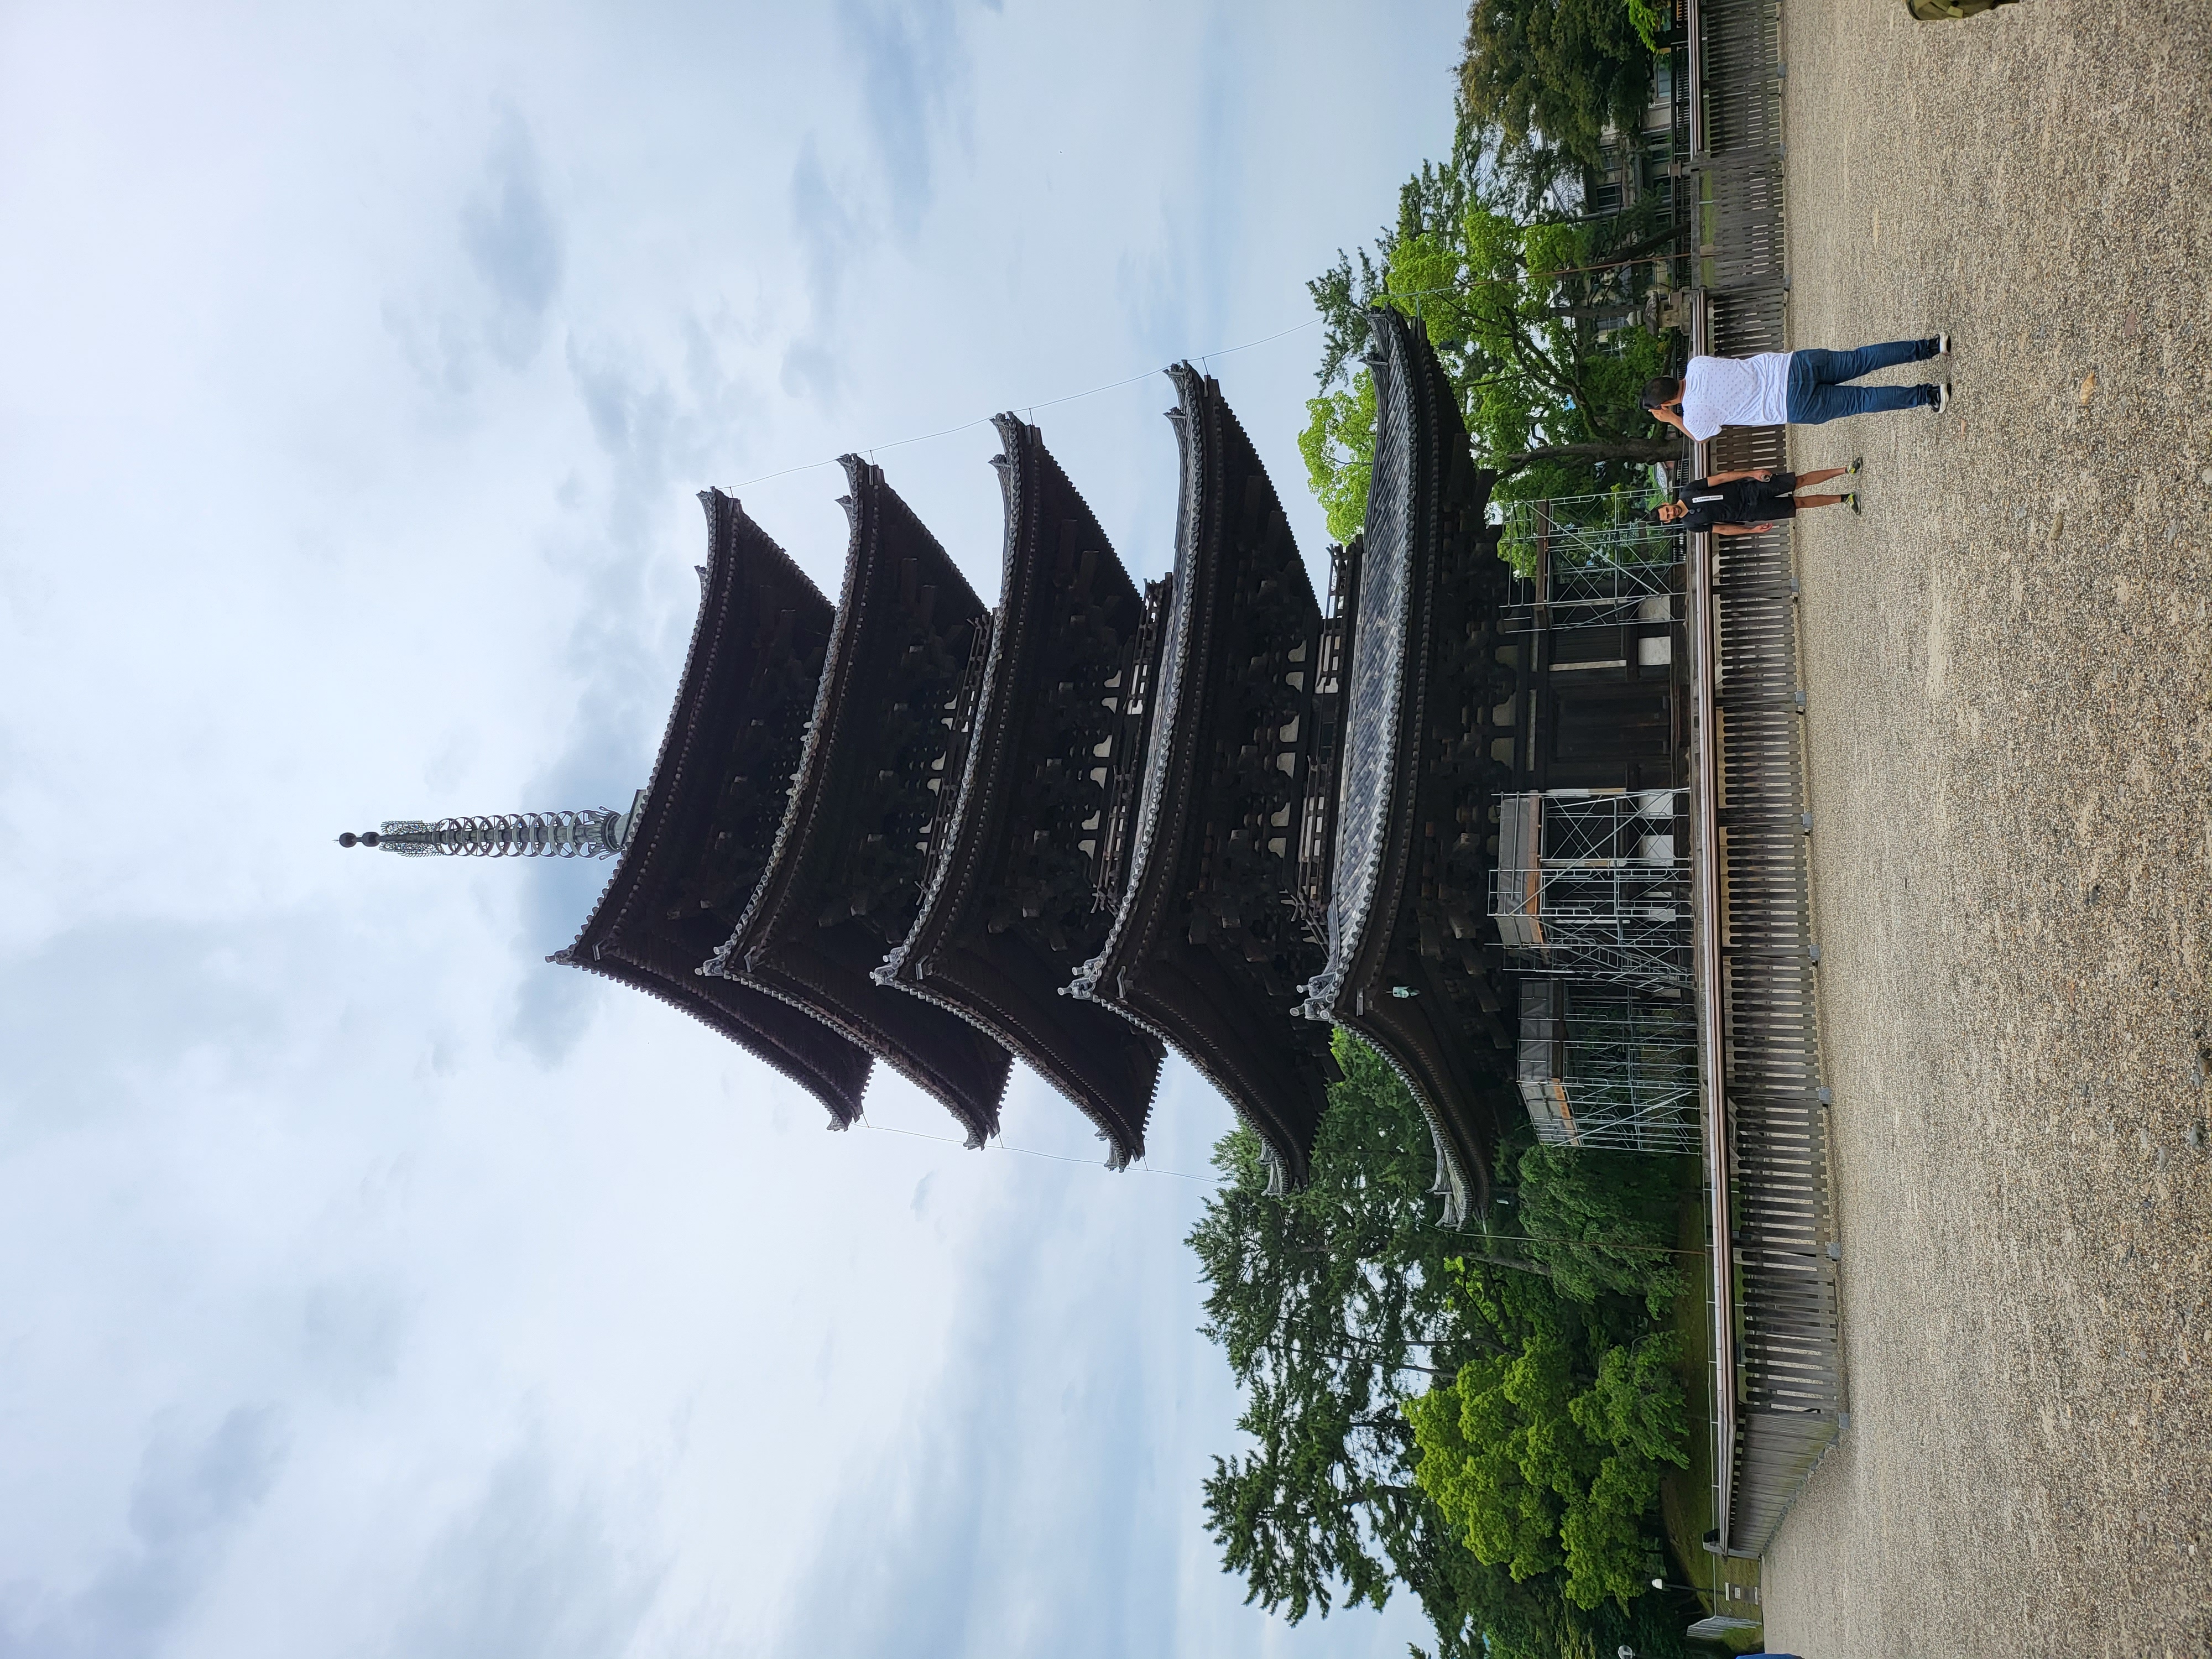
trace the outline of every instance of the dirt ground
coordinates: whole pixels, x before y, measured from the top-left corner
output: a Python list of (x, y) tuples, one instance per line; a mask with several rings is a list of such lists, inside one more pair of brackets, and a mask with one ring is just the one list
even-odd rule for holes
[(1850, 1426), (1784, 1522), (1765, 1565), (1768, 1644), (1814, 1659), (1839, 1656), (2212, 1653), (2212, 3), (2033, 0), (1962, 23), (1914, 24), (1895, 0), (1784, 0), (1792, 345), (1832, 347), (1953, 330), (1954, 411), (1868, 416), (1796, 434), (1799, 470), (1865, 456), (1863, 519), (1834, 508), (1802, 522), (1800, 543), (1826, 1063), (1831, 1082)]

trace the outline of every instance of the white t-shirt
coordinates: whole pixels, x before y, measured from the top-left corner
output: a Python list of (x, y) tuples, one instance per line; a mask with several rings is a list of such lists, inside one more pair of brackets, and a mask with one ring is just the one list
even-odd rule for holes
[(1691, 358), (1685, 372), (1682, 410), (1683, 424), (1692, 439), (1711, 440), (1723, 427), (1786, 424), (1788, 373), (1791, 353), (1765, 353), (1742, 359), (1697, 356)]

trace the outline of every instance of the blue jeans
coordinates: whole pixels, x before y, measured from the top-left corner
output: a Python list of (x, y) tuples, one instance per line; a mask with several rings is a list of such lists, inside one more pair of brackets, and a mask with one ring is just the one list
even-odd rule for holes
[(1882, 412), (1932, 405), (1937, 401), (1936, 388), (1931, 385), (1860, 387), (1845, 384), (1875, 370), (1936, 356), (1937, 340), (1932, 338), (1888, 343), (1841, 352), (1814, 349), (1791, 353), (1786, 387), (1786, 413), (1790, 424), (1816, 424), (1861, 413)]

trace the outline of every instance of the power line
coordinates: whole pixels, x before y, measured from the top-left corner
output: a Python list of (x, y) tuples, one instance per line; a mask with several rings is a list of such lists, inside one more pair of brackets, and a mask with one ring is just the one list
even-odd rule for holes
[[(1076, 392), (1049, 399), (1012, 406), (1025, 409), (1030, 414), (1101, 394), (1152, 379), (1165, 369), (1152, 369)], [(877, 445), (858, 447), (853, 453), (873, 454), (951, 435), (989, 422), (990, 416), (981, 416), (936, 430)], [(1270, 343), (1319, 325), (1322, 319), (1316, 317), (1271, 335), (1207, 353), (1195, 354), (1202, 363), (1215, 356), (1227, 356)], [(839, 464), (835, 457), (754, 477), (730, 488), (732, 495), (756, 484), (806, 471)]]

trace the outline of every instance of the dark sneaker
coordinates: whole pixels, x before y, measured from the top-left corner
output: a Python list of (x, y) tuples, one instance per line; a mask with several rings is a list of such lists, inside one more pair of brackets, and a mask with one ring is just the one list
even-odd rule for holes
[(1859, 475), (1863, 466), (1863, 457), (1854, 456), (1844, 471), (1846, 476), (1855, 477)]
[(1940, 416), (1947, 410), (1953, 398), (1952, 384), (1947, 381), (1936, 386), (1936, 398), (1932, 406)]
[(1951, 337), (1948, 331), (1943, 331), (1934, 337), (1936, 349), (1936, 356), (1948, 356), (1951, 351)]
[(1861, 514), (1861, 504), (1857, 495), (1855, 491), (1844, 494), (1842, 499), (1856, 516)]

